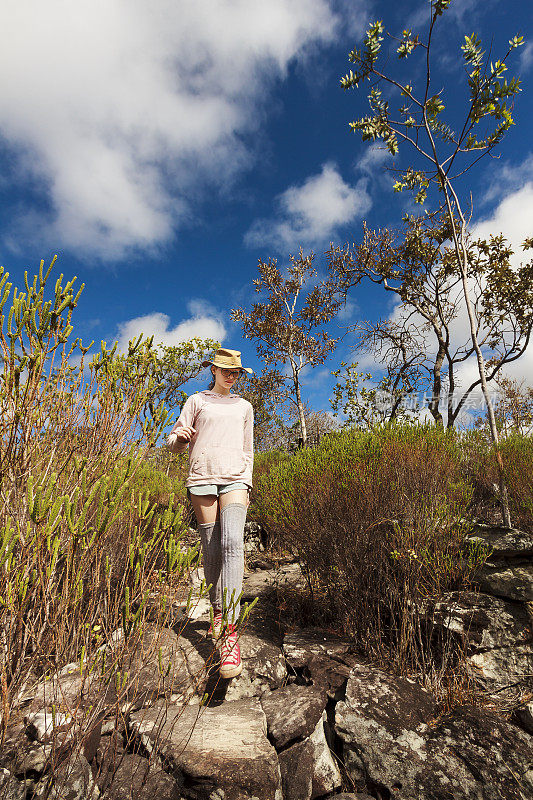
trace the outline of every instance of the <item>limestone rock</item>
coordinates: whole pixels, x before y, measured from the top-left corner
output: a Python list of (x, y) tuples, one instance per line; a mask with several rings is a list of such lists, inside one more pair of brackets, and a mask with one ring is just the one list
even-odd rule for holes
[(45, 709), (42, 711), (31, 714), (25, 718), (27, 728), (27, 732), (31, 739), (40, 742), (51, 741), (56, 735), (60, 738), (62, 734), (71, 733), (73, 719), (72, 715), (58, 712), (53, 716), (51, 710)]
[[(122, 671), (127, 673), (127, 681), (121, 696), (117, 696), (115, 680), (104, 682), (98, 669), (90, 671), (78, 664), (69, 664), (56, 675), (41, 680), (31, 691), (32, 698), (26, 715), (35, 737), (41, 740), (49, 735), (51, 723), (51, 709), (53, 704), (64, 726), (73, 718), (82, 718), (88, 708), (92, 708), (91, 714), (94, 720), (98, 715), (98, 710), (112, 710), (118, 700), (122, 710), (134, 709), (151, 704), (162, 696), (172, 696), (185, 702), (196, 691), (201, 691), (202, 675), (205, 670), (205, 662), (187, 640), (180, 638), (170, 629), (148, 624), (144, 628), (142, 636), (128, 649), (119, 638), (104, 647), (109, 651), (110, 657), (120, 657), (122, 661)], [(124, 648), (124, 652), (119, 654), (119, 648)]]
[[(42, 679), (27, 693), (33, 698), (25, 714), (29, 720), (42, 713), (47, 717), (46, 710), (50, 711), (54, 704), (57, 713), (64, 717), (64, 722), (85, 712), (89, 707), (102, 709), (116, 702), (116, 693), (114, 681), (107, 684), (102, 680), (98, 670), (89, 671), (78, 663), (72, 663), (67, 665), (54, 675)], [(45, 721), (44, 716), (39, 725), (38, 739), (41, 735), (46, 736), (44, 728), (49, 727), (49, 722)]]
[(49, 800), (97, 800), (101, 794), (93, 777), (91, 768), (84, 756), (78, 754), (54, 769), (53, 773), (45, 778), (37, 785), (34, 796), (36, 800), (45, 797)]
[(342, 792), (344, 793), (334, 795), (335, 800), (374, 800), (374, 798), (369, 795), (365, 793), (346, 793)]
[(233, 701), (249, 697), (258, 697), (271, 690), (276, 689), (284, 684), (287, 678), (287, 669), (281, 648), (255, 635), (244, 633), (239, 636), (243, 669), (238, 679), (231, 680), (228, 684), (225, 694), (226, 701)]
[(313, 746), (313, 756), (312, 791), (311, 798), (321, 797), (333, 791), (341, 786), (342, 782), (341, 776), (338, 768), (333, 758), (327, 742), (325, 733), (326, 715), (326, 711), (324, 711), (322, 716), (309, 739)]
[(533, 563), (518, 565), (499, 565), (486, 562), (481, 571), (478, 579), (481, 591), (500, 597), (521, 601), (533, 601)]
[(262, 707), (266, 717), (269, 738), (278, 750), (291, 742), (305, 739), (311, 735), (322, 718), (323, 712), (326, 706), (327, 698), (325, 691), (319, 687), (292, 684), (264, 695), (261, 699)]
[(216, 789), (224, 800), (282, 800), (280, 771), (276, 751), (266, 738), (266, 718), (257, 697), (227, 703), (217, 707), (196, 709), (190, 706), (178, 708), (161, 704), (132, 714), (129, 723), (131, 729), (150, 753), (155, 751), (163, 759), (167, 772), (173, 776), (181, 788), (186, 782), (188, 794), (201, 800), (207, 800)]
[(261, 525), (256, 522), (246, 522), (244, 529), (244, 549), (245, 553), (253, 553), (257, 551), (264, 551), (264, 547), (262, 529)]
[(5, 768), (0, 768), (0, 796), (4, 800), (24, 800), (25, 794), (24, 785), (19, 781)]
[(515, 712), (515, 715), (519, 724), (529, 733), (533, 735), (533, 700), (528, 702), (522, 707)]
[(30, 775), (34, 776), (42, 774), (49, 765), (53, 754), (54, 746), (49, 743), (32, 742), (26, 735), (26, 724), (21, 720), (15, 719), (8, 722), (2, 749), (0, 753), (0, 765), (20, 779)]
[(475, 707), (471, 708), (458, 709), (438, 726), (432, 741), (440, 740), (447, 750), (456, 752), (467, 768), (471, 776), (475, 776), (479, 787), (478, 791), (483, 800), (527, 800), (533, 796), (533, 739), (515, 726), (503, 721), (496, 715)]
[[(425, 795), (421, 789), (431, 780), (435, 785), (431, 800), (452, 797), (456, 800), (468, 800), (472, 797), (463, 786), (471, 777), (458, 759), (449, 753), (449, 762), (452, 778), (442, 773), (427, 746), (428, 725), (435, 712), (434, 698), (417, 684), (405, 678), (394, 678), (377, 670), (360, 666), (353, 669), (346, 690), (346, 701), (337, 703), (334, 728), (343, 741), (343, 759), (350, 777), (358, 788), (363, 788), (368, 779), (386, 790), (386, 794), (406, 800), (418, 800)], [(440, 785), (443, 791), (436, 791)]]
[(343, 792), (334, 796), (335, 800), (374, 800), (374, 798), (364, 792), (355, 794), (356, 793), (347, 793)]
[(353, 670), (346, 689), (346, 701), (337, 704), (335, 725), (344, 747), (344, 759), (348, 773), (356, 785), (362, 788), (368, 780), (378, 787), (382, 793), (400, 800), (450, 800), (528, 800), (533, 790), (533, 742), (528, 735), (517, 728), (482, 710), (470, 709), (455, 711), (450, 718), (439, 724), (434, 720), (435, 706), (433, 697), (416, 683), (405, 678), (392, 677), (375, 669), (360, 667)]
[(142, 639), (137, 643), (125, 668), (128, 672), (128, 682), (126, 690), (121, 700), (121, 707), (125, 710), (137, 709), (153, 704), (159, 697), (166, 696), (185, 702), (195, 690), (195, 682), (189, 668), (190, 658), (188, 652), (191, 647), (189, 642), (182, 643), (173, 630), (166, 628), (159, 628), (155, 625), (148, 625), (143, 632)]
[(182, 800), (182, 796), (175, 780), (162, 770), (161, 766), (150, 763), (149, 760), (138, 755), (124, 752), (119, 758), (106, 761), (100, 769), (97, 780), (100, 790), (104, 792), (107, 800), (160, 800)]
[(314, 747), (311, 741), (307, 739), (296, 743), (278, 754), (282, 779), (283, 795), (283, 800), (310, 800), (312, 793), (314, 754)]
[(341, 786), (342, 780), (338, 769), (333, 759), (325, 738), (324, 727), (325, 711), (321, 716), (314, 730), (308, 738), (293, 744), (278, 754), (282, 778), (284, 800), (309, 800), (329, 794)]
[(305, 630), (287, 634), (284, 639), (283, 650), (292, 673), (298, 678), (325, 688), (329, 697), (336, 700), (343, 698), (345, 686), (352, 669), (360, 660), (352, 651), (354, 647), (353, 642), (319, 628), (310, 628)]
[(255, 597), (271, 593), (274, 588), (283, 587), (304, 588), (305, 584), (305, 579), (299, 564), (294, 563), (280, 566), (274, 570), (259, 570), (244, 577), (243, 584), (243, 600), (253, 600)]
[(283, 643), (283, 651), (288, 662), (293, 669), (305, 668), (312, 656), (318, 655), (333, 658), (341, 657), (352, 650), (354, 644), (349, 640), (335, 635), (321, 628), (307, 628), (307, 629), (286, 634)]
[(525, 643), (533, 638), (532, 622), (524, 606), (480, 593), (463, 591), (455, 591), (443, 595), (430, 611), (422, 608), (422, 612), (430, 625), (440, 626), (465, 638), (468, 642), (469, 650), (474, 652), (495, 648), (512, 646)]
[(492, 549), (489, 560), (494, 561), (508, 558), (533, 556), (533, 535), (515, 529), (481, 524), (477, 524), (469, 535), (466, 537), (467, 541), (480, 542), (485, 544)]
[(529, 686), (533, 687), (533, 650), (530, 644), (513, 647), (501, 648), (475, 653), (468, 658), (473, 674), (484, 683), (487, 687), (496, 689), (500, 687), (511, 686), (518, 683), (523, 687)]
[(126, 751), (123, 735), (114, 729), (110, 734), (102, 735), (95, 754), (95, 767), (99, 770), (108, 771), (117, 767), (120, 760)]

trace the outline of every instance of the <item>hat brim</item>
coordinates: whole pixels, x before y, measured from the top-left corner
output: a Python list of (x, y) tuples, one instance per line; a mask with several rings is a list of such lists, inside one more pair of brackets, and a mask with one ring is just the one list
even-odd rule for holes
[[(231, 367), (223, 366), (212, 361), (205, 361), (203, 362), (202, 363), (202, 367), (206, 367), (210, 365), (211, 365), (224, 369), (231, 369)], [(235, 367), (232, 369), (239, 369), (248, 373), (249, 374), (253, 374), (253, 370), (251, 368), (247, 368), (247, 367), (242, 366), (240, 367)]]

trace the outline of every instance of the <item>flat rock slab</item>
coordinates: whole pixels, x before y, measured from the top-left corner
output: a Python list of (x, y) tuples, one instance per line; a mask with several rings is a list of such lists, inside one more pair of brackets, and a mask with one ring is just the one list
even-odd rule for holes
[(499, 565), (486, 562), (481, 571), (478, 580), (481, 591), (501, 597), (524, 602), (533, 601), (533, 564), (511, 565)]
[(301, 631), (287, 634), (284, 639), (283, 648), (289, 668), (289, 674), (296, 675), (310, 683), (324, 688), (330, 698), (335, 700), (342, 699), (344, 695), (344, 688), (353, 667), (362, 661), (353, 651), (355, 646), (351, 640), (337, 636), (322, 628), (311, 628)]
[(330, 658), (338, 658), (353, 651), (353, 642), (348, 639), (340, 637), (324, 629), (316, 627), (286, 634), (283, 643), (283, 651), (288, 662), (293, 669), (305, 668), (312, 656), (326, 656)]
[(533, 648), (530, 644), (513, 647), (499, 648), (477, 653), (470, 656), (468, 661), (471, 666), (473, 675), (489, 689), (493, 688), (494, 690), (509, 687), (511, 694), (514, 695), (527, 688), (533, 688)]
[(533, 535), (514, 529), (479, 524), (475, 526), (471, 533), (466, 537), (467, 541), (478, 542), (485, 544), (491, 548), (492, 552), (490, 556), (491, 561), (505, 558), (533, 556)]
[(446, 593), (426, 612), (422, 609), (427, 622), (456, 633), (467, 640), (470, 652), (475, 652), (500, 647), (505, 647), (523, 644), (533, 639), (532, 623), (526, 608), (522, 605), (481, 593), (462, 591)]
[(284, 565), (272, 570), (258, 570), (245, 576), (243, 580), (243, 600), (252, 600), (256, 597), (271, 593), (276, 588), (282, 588), (289, 587), (303, 589), (306, 582), (299, 564), (293, 563)]
[(138, 755), (124, 752), (116, 761), (108, 761), (102, 765), (97, 780), (100, 791), (105, 793), (106, 800), (161, 800), (182, 800), (182, 795), (175, 780), (162, 770), (161, 766), (150, 763), (149, 760)]
[(434, 719), (435, 703), (433, 697), (416, 683), (405, 678), (396, 678), (371, 668), (357, 667), (347, 683), (346, 701), (337, 703), (335, 725), (344, 747), (344, 762), (354, 783), (362, 788), (368, 780), (379, 787), (382, 794), (402, 800), (527, 800), (533, 796), (533, 742), (530, 736), (519, 729), (482, 710), (472, 709), (455, 711), (451, 718), (439, 723)]
[(269, 738), (278, 750), (296, 740), (301, 740), (310, 736), (321, 719), (327, 702), (327, 696), (323, 688), (312, 686), (301, 686), (293, 684), (264, 695), (261, 700), (261, 704), (266, 717)]
[(440, 723), (429, 746), (434, 742), (442, 743), (447, 750), (458, 755), (478, 784), (477, 792), (485, 800), (529, 800), (533, 795), (533, 738), (516, 727), (503, 721), (495, 715), (476, 707), (457, 709), (450, 718)]
[(129, 723), (132, 732), (138, 737), (149, 752), (157, 752), (165, 765), (165, 769), (177, 782), (181, 790), (186, 786), (186, 794), (199, 800), (208, 800), (216, 788), (225, 800), (282, 800), (280, 771), (277, 753), (266, 737), (266, 719), (258, 698), (248, 698), (213, 708), (172, 707), (161, 704), (132, 714)]

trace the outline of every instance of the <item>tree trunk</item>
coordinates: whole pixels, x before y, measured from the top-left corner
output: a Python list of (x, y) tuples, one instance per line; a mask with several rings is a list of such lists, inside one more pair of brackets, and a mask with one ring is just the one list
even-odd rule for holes
[(511, 527), (511, 520), (509, 507), (507, 487), (505, 481), (503, 460), (501, 455), (499, 438), (494, 411), (487, 383), (484, 359), (478, 341), (473, 311), (467, 282), (468, 270), (468, 261), (465, 242), (466, 233), (465, 229), (466, 225), (462, 211), (456, 199), (457, 212), (461, 222), (461, 228), (458, 234), (457, 230), (444, 176), (441, 176), (449, 216), (451, 223), (455, 250), (461, 273), (463, 292), (468, 314), (472, 344), (476, 354), (480, 379), (483, 393), (486, 404), (490, 430), (495, 449), (499, 480), (500, 498), (504, 526)]
[(305, 418), (304, 408), (301, 397), (299, 378), (299, 373), (295, 363), (291, 360), (291, 365), (293, 373), (293, 379), (294, 383), (300, 428), (303, 447), (306, 447), (307, 443), (307, 432)]
[(443, 342), (439, 340), (439, 347), (433, 371), (433, 385), (432, 398), (428, 407), (437, 425), (443, 426), (443, 416), (439, 409), (442, 387), (442, 380), (441, 375), (442, 365), (444, 361), (446, 350)]

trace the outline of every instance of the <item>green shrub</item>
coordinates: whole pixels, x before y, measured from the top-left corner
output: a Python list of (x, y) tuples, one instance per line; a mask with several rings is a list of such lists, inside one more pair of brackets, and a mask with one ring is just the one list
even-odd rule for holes
[[(0, 608), (1, 738), (23, 687), (44, 674), (52, 674), (69, 662), (79, 662), (80, 671), (96, 672), (105, 684), (120, 677), (122, 689), (116, 703), (120, 710), (128, 642), (141, 635), (147, 616), (160, 624), (167, 620), (174, 593), (187, 594), (184, 578), (197, 556), (197, 549), (186, 550), (179, 545), (187, 525), (183, 504), (170, 496), (177, 485), (165, 485), (144, 460), (153, 447), (169, 415), (162, 405), (145, 412), (153, 387), (152, 365), (154, 352), (151, 341), (131, 343), (127, 354), (119, 355), (104, 343), (88, 365), (87, 350), (73, 335), (72, 314), (80, 295), (73, 290), (74, 280), (62, 285), (63, 275), (50, 290), (50, 272), (42, 264), (32, 283), (26, 274), (23, 292), (13, 287), (0, 267), (0, 486), (3, 501), (0, 510)], [(109, 657), (103, 655), (102, 645), (122, 640)], [(157, 651), (147, 649), (146, 659), (157, 657)], [(84, 718), (82, 725), (90, 726), (91, 720)]]
[(430, 426), (402, 425), (369, 432), (349, 428), (331, 435), (318, 448), (303, 450), (259, 476), (255, 488), (255, 515), (290, 551), (298, 556), (308, 572), (312, 590), (328, 611), (329, 620), (360, 643), (367, 652), (388, 654), (400, 669), (416, 666), (421, 659), (420, 630), (415, 613), (421, 601), (466, 584), (479, 559), (479, 554), (464, 551), (464, 538), (472, 495), (471, 486), (461, 477), (461, 443), (458, 435)]
[[(533, 438), (515, 433), (503, 439), (500, 446), (504, 467), (504, 471), (508, 492), (512, 523), (514, 527), (527, 532), (533, 532)], [(474, 431), (464, 437), (467, 459), (466, 469), (474, 488), (474, 505), (477, 516), (489, 522), (501, 522), (501, 513), (499, 503), (498, 478), (494, 448), (481, 433)]]
[(149, 498), (150, 503), (154, 503), (160, 506), (167, 506), (172, 495), (183, 505), (186, 505), (187, 497), (184, 478), (180, 473), (173, 475), (149, 461), (144, 461), (139, 467), (133, 478), (132, 485), (136, 491), (144, 494)]
[[(264, 525), (265, 521), (262, 517), (256, 501), (264, 494), (264, 487), (268, 485), (270, 473), (280, 465), (290, 460), (290, 456), (286, 451), (276, 450), (262, 452), (256, 452), (254, 457), (253, 480), (254, 487), (251, 494), (251, 500), (247, 518), (260, 522)], [(259, 490), (255, 489), (258, 485)]]

